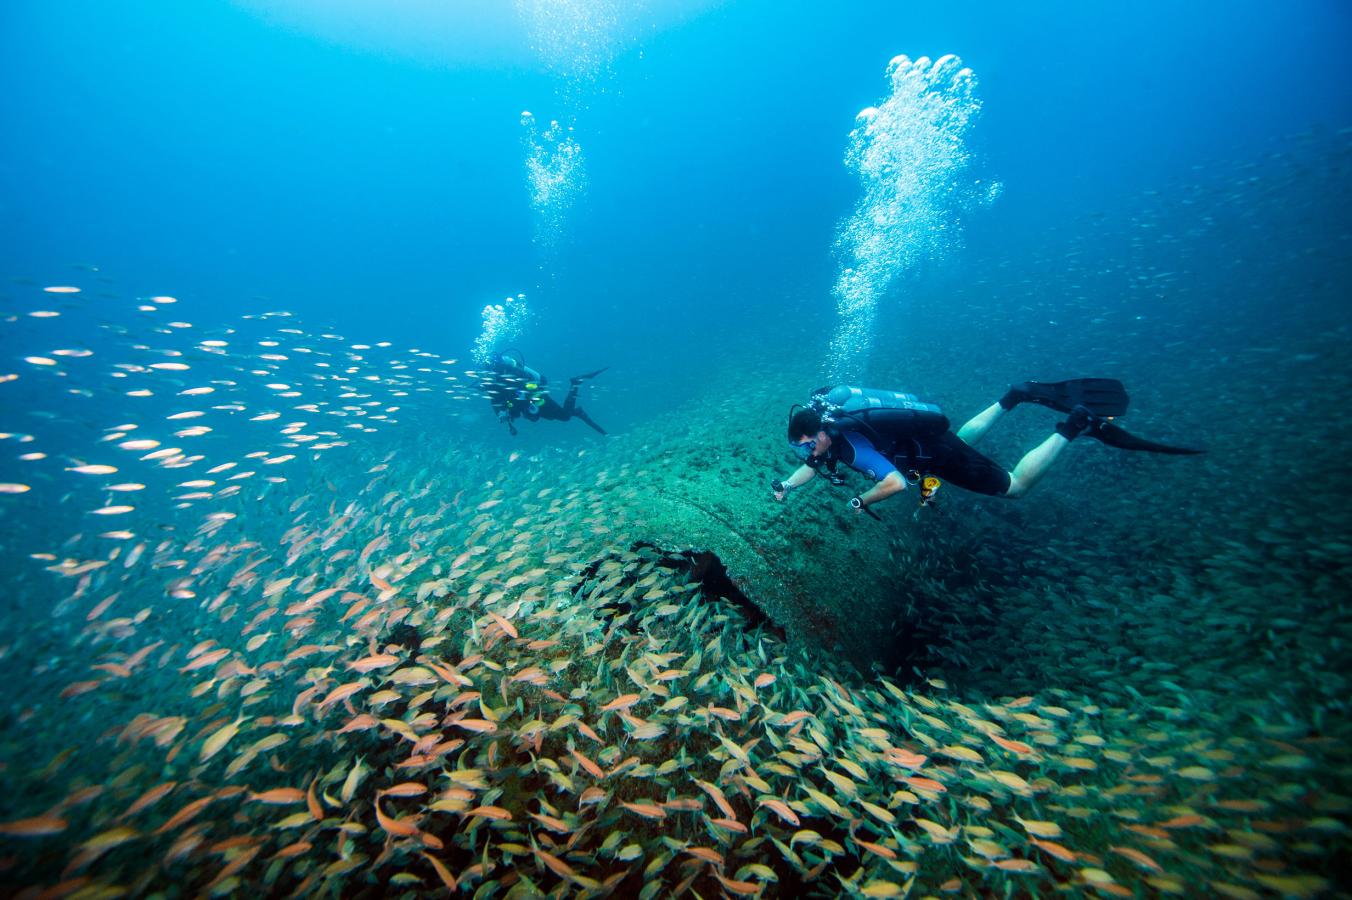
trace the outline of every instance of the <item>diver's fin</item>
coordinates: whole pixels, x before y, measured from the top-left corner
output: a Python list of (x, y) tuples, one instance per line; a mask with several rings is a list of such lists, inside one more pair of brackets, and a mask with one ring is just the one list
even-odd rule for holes
[(607, 366), (589, 373), (573, 376), (570, 380), (571, 384), (575, 385), (595, 377), (607, 370), (610, 366)]
[(580, 408), (575, 408), (572, 413), (573, 417), (580, 419), (596, 431), (602, 435), (606, 435), (608, 433), (593, 420), (590, 417), (585, 411)]
[(1132, 451), (1140, 451), (1174, 455), (1194, 455), (1206, 452), (1202, 449), (1175, 446), (1158, 443), (1142, 439), (1111, 423), (1099, 421), (1092, 424), (1082, 433), (1115, 448)]
[(1026, 382), (1015, 386), (1010, 391), (1021, 400), (1037, 403), (1068, 414), (1077, 406), (1084, 406), (1095, 417), (1109, 418), (1124, 415), (1129, 403), (1129, 397), (1120, 380), (1105, 378), (1083, 378), (1054, 383)]

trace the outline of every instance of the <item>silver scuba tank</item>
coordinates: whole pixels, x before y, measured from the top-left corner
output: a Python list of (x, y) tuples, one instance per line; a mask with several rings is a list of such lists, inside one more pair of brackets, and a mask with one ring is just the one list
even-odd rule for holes
[(823, 397), (827, 410), (841, 410), (845, 412), (854, 413), (870, 410), (909, 410), (942, 415), (942, 409), (937, 405), (921, 401), (913, 394), (896, 391), (841, 385), (830, 389)]

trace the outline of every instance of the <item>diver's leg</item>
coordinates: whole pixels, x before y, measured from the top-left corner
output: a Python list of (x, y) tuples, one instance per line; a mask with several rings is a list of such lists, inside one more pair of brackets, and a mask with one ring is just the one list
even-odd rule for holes
[(1004, 413), (1012, 409), (1020, 403), (1031, 399), (1026, 384), (1013, 385), (1000, 400), (972, 418), (958, 430), (957, 437), (969, 445), (973, 445), (982, 439)]
[(933, 460), (925, 467), (926, 473), (936, 475), (950, 484), (975, 493), (990, 496), (1007, 496), (1012, 483), (1012, 477), (1001, 465), (960, 440), (956, 434), (951, 431), (926, 446)]
[(1030, 491), (1052, 466), (1066, 447), (1095, 420), (1084, 406), (1076, 406), (1066, 420), (1057, 424), (1055, 432), (1022, 458), (1010, 474), (1010, 486), (1005, 495), (1010, 498), (1018, 498)]
[(580, 382), (574, 381), (571, 385), (570, 389), (565, 399), (562, 409), (565, 419), (573, 415), (576, 405), (576, 401)]
[(1067, 438), (1055, 432), (1023, 457), (1016, 465), (1010, 475), (1010, 485), (1004, 496), (1013, 499), (1019, 498), (1032, 489), (1051, 467), (1070, 442)]
[(973, 445), (982, 439), (1007, 410), (1001, 403), (997, 402), (967, 421), (957, 432), (957, 437), (968, 445)]
[(537, 407), (537, 418), (558, 421), (565, 421), (571, 416), (571, 412), (567, 409), (561, 406), (551, 397), (547, 396), (544, 402)]
[(574, 406), (570, 415), (580, 419), (600, 434), (607, 435), (606, 431), (593, 420), (590, 417), (581, 407)]

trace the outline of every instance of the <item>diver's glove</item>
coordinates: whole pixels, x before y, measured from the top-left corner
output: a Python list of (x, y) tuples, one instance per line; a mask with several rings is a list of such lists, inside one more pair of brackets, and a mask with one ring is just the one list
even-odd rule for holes
[(770, 486), (773, 494), (776, 501), (782, 501), (789, 490), (791, 490), (791, 486), (779, 480), (772, 480)]

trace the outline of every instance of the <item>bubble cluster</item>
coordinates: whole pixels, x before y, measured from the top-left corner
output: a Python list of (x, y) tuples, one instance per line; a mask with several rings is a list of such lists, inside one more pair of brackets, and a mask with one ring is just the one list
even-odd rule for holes
[(483, 325), (480, 334), (476, 340), (473, 356), (479, 364), (486, 364), (492, 353), (506, 344), (515, 340), (519, 337), (530, 314), (529, 308), (524, 294), (519, 294), (514, 297), (509, 296), (500, 303), (486, 305), (482, 312)]
[(556, 247), (564, 230), (568, 212), (586, 188), (587, 180), (583, 150), (573, 135), (573, 128), (553, 119), (544, 131), (540, 131), (535, 118), (528, 110), (520, 117), (525, 133), (527, 182), (534, 222), (534, 239), (538, 247), (547, 251)]
[(891, 94), (878, 105), (859, 112), (845, 157), (846, 165), (859, 176), (864, 191), (851, 215), (840, 224), (835, 244), (841, 269), (834, 289), (840, 321), (830, 349), (828, 365), (835, 380), (848, 381), (860, 375), (868, 356), (877, 307), (898, 274), (926, 259), (941, 257), (960, 240), (962, 210), (978, 200), (994, 200), (995, 192), (966, 177), (971, 155), (964, 139), (981, 105), (975, 93), (976, 78), (957, 56), (949, 54), (935, 61), (898, 55), (887, 66)]
[(553, 74), (570, 82), (594, 82), (609, 67), (618, 28), (620, 4), (617, 0), (516, 0), (515, 6), (527, 29), (532, 49)]

